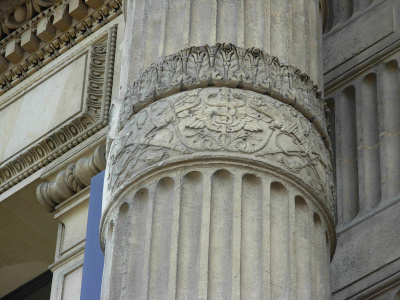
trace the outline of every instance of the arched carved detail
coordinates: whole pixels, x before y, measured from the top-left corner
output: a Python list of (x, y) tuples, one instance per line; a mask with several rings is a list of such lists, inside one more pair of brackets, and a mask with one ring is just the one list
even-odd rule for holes
[(124, 127), (129, 121), (133, 115), (156, 100), (164, 98), (182, 91), (213, 86), (222, 86), (250, 90), (262, 94), (266, 94), (284, 103), (292, 105), (314, 124), (330, 151), (330, 144), (325, 117), (327, 111), (325, 102), (321, 98), (321, 92), (307, 74), (303, 73), (296, 67), (280, 63), (278, 58), (270, 55), (257, 48), (244, 49), (229, 43), (224, 43), (211, 46), (192, 47), (166, 57), (140, 73), (138, 80), (128, 89), (126, 96), (122, 100), (123, 106), (119, 126)]
[(238, 89), (210, 87), (205, 89), (197, 89), (180, 93), (155, 102), (132, 116), (112, 144), (108, 157), (107, 188), (110, 193), (126, 181), (142, 172), (147, 168), (178, 157), (183, 160), (206, 154), (210, 156), (232, 154), (242, 157), (247, 157), (265, 162), (292, 174), (307, 184), (317, 194), (328, 210), (334, 214), (334, 184), (332, 168), (329, 153), (324, 144), (316, 127), (294, 108), (268, 96)]

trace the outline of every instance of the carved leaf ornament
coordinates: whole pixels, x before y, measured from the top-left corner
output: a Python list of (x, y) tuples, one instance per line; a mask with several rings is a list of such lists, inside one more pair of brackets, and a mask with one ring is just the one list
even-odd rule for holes
[(108, 175), (109, 191), (119, 186), (128, 179), (142, 172), (145, 168), (174, 157), (183, 157), (188, 154), (194, 155), (203, 153), (222, 154), (229, 152), (252, 157), (258, 160), (265, 161), (294, 174), (311, 186), (314, 191), (320, 195), (330, 209), (334, 208), (334, 196), (332, 170), (329, 154), (315, 126), (294, 108), (270, 97), (253, 92), (223, 87), (219, 88), (197, 89), (180, 93), (158, 101), (141, 110), (131, 118), (113, 142), (110, 150)]

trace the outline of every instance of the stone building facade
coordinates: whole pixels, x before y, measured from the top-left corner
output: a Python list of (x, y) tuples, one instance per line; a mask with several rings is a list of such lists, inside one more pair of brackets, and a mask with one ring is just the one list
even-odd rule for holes
[[(400, 52), (400, 2), (396, 0), (158, 0), (13, 0), (0, 3), (0, 299), (78, 299), (88, 287), (81, 275), (91, 273), (87, 257), (93, 256), (88, 239), (94, 195), (103, 188), (101, 219), (95, 226), (104, 258), (102, 281), (97, 288), (103, 299), (400, 299), (400, 149), (400, 89), (398, 57)], [(104, 173), (104, 187), (90, 181)]]

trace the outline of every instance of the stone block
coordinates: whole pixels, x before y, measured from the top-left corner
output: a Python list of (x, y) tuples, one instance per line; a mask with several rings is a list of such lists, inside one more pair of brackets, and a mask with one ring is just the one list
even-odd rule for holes
[(45, 42), (48, 42), (55, 38), (56, 33), (56, 29), (49, 21), (49, 19), (43, 19), (38, 23), (37, 30), (37, 37)]
[(0, 73), (2, 73), (6, 71), (8, 67), (8, 62), (4, 56), (2, 55), (0, 55)]
[(68, 13), (65, 8), (66, 7), (60, 7), (55, 11), (53, 23), (54, 27), (55, 27), (61, 31), (64, 31), (68, 29), (72, 24), (72, 18)]
[(103, 5), (104, 4), (104, 0), (85, 0), (85, 3), (90, 7), (96, 9)]
[(5, 58), (11, 62), (15, 64), (16, 64), (23, 59), (24, 55), (24, 51), (17, 43), (15, 39), (14, 39), (7, 44), (5, 54)]
[(32, 53), (34, 52), (38, 49), (40, 45), (40, 41), (32, 31), (32, 29), (30, 28), (21, 35), (21, 46), (24, 50), (30, 52), (28, 53)]
[(87, 14), (88, 12), (88, 6), (81, 0), (71, 0), (69, 4), (69, 13), (74, 19), (79, 20), (83, 19)]

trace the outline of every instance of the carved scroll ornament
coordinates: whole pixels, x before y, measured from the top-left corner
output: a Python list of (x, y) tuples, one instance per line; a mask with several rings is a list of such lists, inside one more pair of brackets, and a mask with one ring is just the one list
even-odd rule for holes
[(68, 165), (67, 169), (58, 174), (55, 181), (42, 183), (37, 187), (36, 194), (39, 202), (47, 211), (52, 212), (56, 206), (86, 187), (90, 185), (92, 177), (104, 170), (106, 166), (105, 149), (105, 145), (100, 145), (95, 151), (92, 157), (88, 158), (82, 158), (75, 164)]
[(321, 98), (321, 92), (308, 76), (294, 66), (281, 64), (278, 58), (270, 55), (257, 48), (244, 49), (227, 43), (210, 46), (192, 47), (166, 57), (146, 70), (140, 73), (138, 80), (130, 87), (123, 101), (123, 109), (120, 126), (124, 126), (134, 114), (154, 101), (182, 91), (211, 86), (223, 86), (251, 90), (261, 94), (266, 94), (294, 107), (313, 123), (323, 139), (328, 149), (330, 149), (330, 145), (325, 118), (325, 114), (328, 110), (326, 104)]
[(236, 89), (214, 87), (183, 92), (158, 101), (141, 110), (130, 119), (114, 141), (110, 149), (107, 176), (108, 190), (112, 191), (153, 165), (173, 159), (192, 157), (206, 154), (210, 157), (217, 155), (235, 154), (236, 157), (250, 157), (283, 170), (307, 184), (312, 191), (318, 195), (333, 218), (334, 214), (334, 184), (329, 154), (315, 126), (294, 108), (270, 97), (253, 92)]

